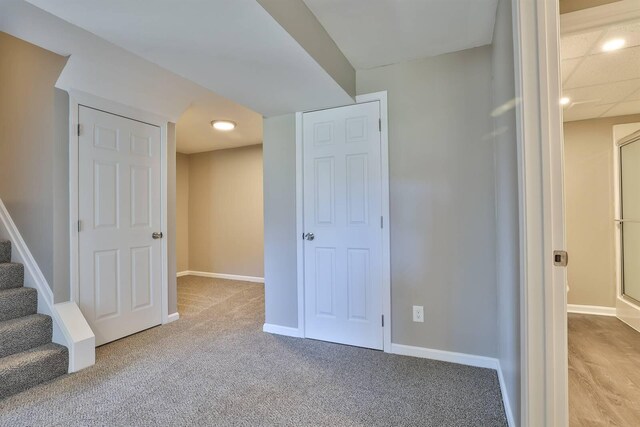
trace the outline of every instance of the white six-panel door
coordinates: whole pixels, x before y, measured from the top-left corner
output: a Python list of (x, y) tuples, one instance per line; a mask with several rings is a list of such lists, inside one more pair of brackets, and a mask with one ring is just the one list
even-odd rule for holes
[(303, 114), (304, 221), (304, 259), (305, 337), (376, 349), (383, 349), (382, 305), (382, 223), (381, 142), (379, 101), (354, 105)]
[(100, 345), (148, 328), (161, 323), (161, 240), (152, 238), (152, 233), (161, 231), (161, 150), (160, 129), (154, 126), (86, 107), (79, 106), (80, 135), (79, 140), (79, 306), (96, 335), (96, 345)]

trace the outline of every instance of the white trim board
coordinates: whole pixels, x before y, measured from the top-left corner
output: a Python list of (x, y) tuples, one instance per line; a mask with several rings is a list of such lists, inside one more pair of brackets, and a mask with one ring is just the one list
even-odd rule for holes
[(494, 358), (463, 353), (454, 352), (435, 349), (392, 343), (391, 346), (391, 353), (399, 355), (416, 357), (470, 366), (482, 368), (497, 369), (499, 364), (498, 360)]
[(303, 338), (303, 334), (301, 332), (299, 328), (295, 328), (265, 323), (263, 326), (263, 332), (267, 333), (299, 338)]
[(505, 381), (501, 365), (499, 360), (497, 360), (498, 365), (497, 372), (499, 382), (500, 386), (504, 409), (508, 424), (509, 427), (516, 427), (516, 424), (511, 405)]
[(176, 312), (169, 315), (168, 316), (167, 323), (170, 323), (179, 320), (179, 314), (180, 313)]
[(514, 427), (516, 426), (507, 392), (501, 365), (498, 359), (490, 357), (426, 348), (392, 343), (390, 353), (406, 356), (423, 358), (433, 360), (495, 370), (497, 374), (500, 386), (504, 409), (509, 426)]
[(582, 314), (596, 315), (607, 316), (616, 316), (616, 307), (595, 306), (587, 305), (567, 304), (567, 313)]
[(95, 364), (95, 336), (76, 304), (72, 302), (54, 304), (53, 294), (50, 287), (17, 228), (1, 199), (0, 201), (0, 236), (11, 241), (12, 247), (12, 261), (22, 263), (24, 267), (24, 286), (36, 289), (38, 293), (38, 303), (37, 312), (51, 316), (53, 323), (53, 334), (52, 341), (68, 348), (69, 352), (69, 359), (68, 372), (73, 373)]
[(221, 273), (217, 273), (197, 271), (188, 270), (177, 273), (177, 277), (187, 276), (188, 275), (202, 277), (214, 278), (231, 280), (238, 281), (252, 282), (257, 283), (264, 283), (264, 277), (248, 276)]

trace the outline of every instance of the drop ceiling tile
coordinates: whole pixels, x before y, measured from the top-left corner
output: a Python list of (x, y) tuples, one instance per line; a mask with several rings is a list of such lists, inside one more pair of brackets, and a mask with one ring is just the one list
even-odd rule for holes
[(607, 105), (596, 106), (591, 104), (581, 104), (572, 106), (563, 110), (563, 120), (564, 122), (588, 119), (598, 117), (607, 111), (611, 106)]
[(568, 79), (571, 74), (575, 69), (582, 59), (583, 58), (578, 58), (574, 59), (570, 59), (562, 60), (561, 65), (561, 72), (562, 80), (565, 81)]
[(594, 105), (611, 104), (619, 102), (626, 99), (640, 89), (640, 78), (634, 80), (612, 83), (608, 84), (568, 89), (563, 90), (563, 96), (568, 96), (573, 103), (593, 103)]
[[(623, 38), (625, 41), (625, 48), (640, 46), (640, 22), (633, 22), (635, 23), (628, 24), (614, 28), (609, 29), (606, 34), (602, 41), (602, 43), (614, 38)], [(593, 52), (595, 53), (599, 52), (601, 46), (596, 46), (597, 51)]]
[(592, 47), (605, 32), (601, 30), (598, 30), (585, 33), (568, 35), (561, 38), (561, 55), (562, 59), (568, 59), (581, 57), (589, 53)]
[(606, 112), (607, 113), (602, 116), (605, 117), (620, 116), (625, 115), (636, 114), (640, 113), (640, 100), (633, 101), (623, 102), (616, 105), (610, 110)]
[(619, 50), (618, 51), (588, 56), (580, 65), (565, 83), (567, 89), (634, 79), (640, 77), (640, 46)]

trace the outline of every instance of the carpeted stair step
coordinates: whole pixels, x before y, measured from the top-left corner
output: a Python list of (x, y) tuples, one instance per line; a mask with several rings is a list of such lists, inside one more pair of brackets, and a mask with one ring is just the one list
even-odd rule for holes
[(7, 263), (11, 262), (11, 242), (9, 241), (4, 240), (0, 240), (0, 263)]
[(0, 322), (0, 358), (28, 350), (51, 342), (52, 338), (52, 320), (50, 316), (39, 314), (33, 314), (27, 316)]
[(0, 359), (0, 399), (4, 398), (42, 383), (56, 378), (67, 373), (68, 365), (68, 348), (54, 343), (49, 343), (44, 345)]
[(23, 287), (20, 288), (0, 290), (0, 322), (34, 314), (37, 312), (37, 301), (38, 295), (36, 289)]
[(24, 265), (17, 263), (0, 263), (0, 290), (22, 287), (24, 283)]

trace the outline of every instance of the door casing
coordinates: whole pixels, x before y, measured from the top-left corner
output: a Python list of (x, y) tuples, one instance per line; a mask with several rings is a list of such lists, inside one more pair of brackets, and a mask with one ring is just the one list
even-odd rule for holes
[[(79, 138), (78, 133), (79, 109), (81, 105), (152, 125), (160, 127), (161, 157), (161, 230), (166, 237), (168, 231), (167, 222), (167, 171), (167, 127), (169, 120), (160, 116), (139, 110), (80, 91), (70, 90), (69, 95), (69, 212), (70, 221), (69, 225), (70, 241), (70, 300), (79, 304), (79, 294), (80, 290), (79, 279), (79, 236), (78, 229), (80, 196), (79, 191)], [(161, 311), (161, 318), (162, 324), (168, 323), (168, 246), (167, 237), (161, 240)]]
[[(387, 91), (373, 93), (356, 96), (356, 103), (379, 101), (381, 125), (381, 169), (382, 191), (381, 197), (382, 203), (383, 226), (382, 231), (382, 311), (384, 317), (383, 336), (383, 352), (391, 353), (391, 287), (390, 264), (389, 175), (389, 156), (387, 98)], [(300, 337), (305, 337), (305, 305), (304, 294), (305, 290), (304, 271), (304, 242), (302, 238), (304, 227), (304, 217), (303, 144), (302, 111), (295, 114), (296, 146), (296, 220), (297, 242), (297, 273), (298, 333)]]

